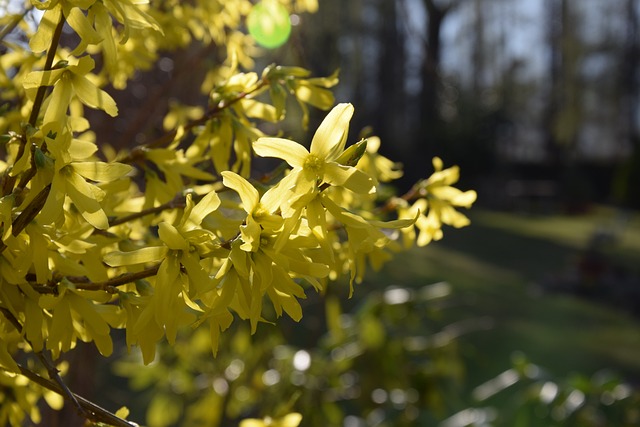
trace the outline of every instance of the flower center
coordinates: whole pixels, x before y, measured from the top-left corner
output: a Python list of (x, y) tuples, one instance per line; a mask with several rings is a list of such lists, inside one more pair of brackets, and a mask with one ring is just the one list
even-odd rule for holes
[(313, 154), (309, 154), (305, 160), (303, 167), (308, 170), (313, 172), (316, 176), (321, 176), (324, 165), (324, 161), (320, 158)]
[(256, 219), (264, 218), (265, 217), (269, 215), (269, 211), (260, 204), (258, 204), (254, 210), (252, 214), (252, 216)]

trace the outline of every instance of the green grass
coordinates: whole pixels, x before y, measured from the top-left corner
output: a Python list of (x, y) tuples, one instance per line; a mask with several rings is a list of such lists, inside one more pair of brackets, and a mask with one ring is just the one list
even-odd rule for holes
[[(462, 230), (445, 230), (445, 238), (424, 248), (415, 250), (391, 263), (380, 274), (371, 276), (370, 283), (380, 285), (420, 286), (444, 280), (453, 286), (452, 305), (446, 309), (446, 317), (451, 321), (467, 320), (480, 327), (460, 338), (461, 350), (468, 363), (468, 381), (471, 387), (491, 378), (509, 367), (514, 352), (523, 352), (528, 359), (561, 378), (577, 371), (589, 375), (607, 367), (630, 379), (640, 380), (640, 322), (629, 314), (611, 307), (569, 295), (541, 293), (536, 285), (546, 278), (562, 273), (587, 245), (594, 230), (616, 226), (616, 212), (601, 207), (589, 215), (578, 217), (553, 216), (545, 217), (530, 217), (479, 210), (472, 213), (472, 225)], [(632, 261), (640, 259), (640, 217), (629, 218), (618, 241), (607, 250), (608, 254), (631, 268), (638, 268)], [(482, 328), (490, 320), (490, 329)]]

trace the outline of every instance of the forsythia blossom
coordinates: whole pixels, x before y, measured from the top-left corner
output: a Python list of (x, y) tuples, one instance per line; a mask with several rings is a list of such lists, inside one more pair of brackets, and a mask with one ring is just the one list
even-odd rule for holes
[[(215, 355), (223, 334), (237, 318), (246, 320), (252, 333), (285, 314), (297, 322), (304, 315), (300, 301), (310, 292), (326, 292), (329, 281), (349, 276), (349, 288), (363, 281), (367, 267), (379, 268), (401, 249), (441, 239), (443, 225), (462, 227), (470, 221), (455, 209), (472, 206), (477, 193), (453, 188), (459, 177), (458, 167), (443, 169), (442, 160), (434, 158), (435, 173), (402, 196), (392, 197), (389, 183), (403, 175), (399, 165), (377, 153), (381, 141), (376, 136), (346, 145), (354, 107), (346, 103), (336, 104), (331, 88), (338, 83), (338, 73), (318, 78), (302, 67), (269, 65), (262, 73), (237, 71), (254, 65), (255, 41), (241, 30), (255, 2), (244, 0), (204, 0), (161, 2), (142, 0), (31, 0), (31, 5), (43, 12), (36, 29), (20, 21), (29, 14), (0, 17), (3, 40), (8, 31), (20, 31), (25, 44), (4, 42), (0, 60), (0, 141), (5, 154), (0, 166), (0, 386), (4, 391), (0, 424), (24, 425), (26, 416), (37, 423), (42, 396), (54, 408), (62, 401), (34, 388), (19, 373), (33, 368), (28, 352), (57, 357), (74, 349), (78, 341), (91, 342), (105, 357), (113, 352), (112, 330), (124, 329), (126, 347), (139, 346), (144, 364), (153, 362), (160, 340), (179, 346), (181, 330), (201, 327)], [(125, 117), (104, 124), (114, 132), (97, 136), (89, 117), (107, 121), (119, 114), (109, 88), (123, 89), (138, 72), (151, 68), (161, 56), (196, 43), (227, 57), (210, 67), (200, 87), (204, 94), (198, 106), (174, 102), (162, 121), (164, 134), (140, 144), (117, 132)], [(306, 128), (310, 106), (329, 111), (307, 146), (277, 136), (292, 104), (301, 114), (302, 126)], [(298, 427), (302, 416), (294, 411), (279, 418), (242, 420), (240, 427)], [(275, 170), (260, 175), (251, 164), (255, 156), (284, 160)], [(317, 10), (318, 0), (281, 0), (291, 13)], [(59, 381), (54, 365), (47, 367), (53, 381)], [(85, 117), (86, 107), (102, 111)], [(118, 148), (106, 145), (118, 140)]]

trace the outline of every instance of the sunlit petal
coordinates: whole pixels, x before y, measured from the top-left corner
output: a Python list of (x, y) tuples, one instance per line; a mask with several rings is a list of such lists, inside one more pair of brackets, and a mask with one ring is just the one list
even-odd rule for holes
[(325, 164), (323, 180), (331, 185), (342, 186), (356, 193), (363, 194), (371, 194), (375, 193), (375, 183), (367, 174), (353, 167), (345, 166), (332, 162)]
[(225, 171), (221, 173), (223, 177), (223, 184), (228, 188), (230, 188), (237, 192), (241, 199), (244, 210), (248, 213), (253, 213), (259, 202), (259, 193), (248, 181), (236, 173), (229, 171)]
[(195, 224), (200, 225), (203, 219), (208, 215), (216, 210), (220, 205), (220, 199), (215, 191), (211, 191), (200, 200), (193, 208), (190, 215), (189, 219), (195, 223)]
[(188, 250), (189, 246), (186, 240), (182, 236), (176, 228), (172, 225), (166, 222), (163, 222), (158, 225), (158, 234), (160, 238), (170, 249), (179, 250)]
[(116, 251), (109, 253), (104, 256), (104, 262), (113, 267), (120, 266), (146, 263), (149, 262), (159, 261), (165, 257), (168, 251), (167, 246), (154, 246), (150, 247), (146, 247), (133, 251), (126, 252)]
[(113, 181), (124, 176), (133, 169), (131, 166), (121, 163), (89, 162), (75, 162), (70, 165), (75, 171), (84, 177), (93, 181), (106, 182)]
[(73, 75), (72, 80), (72, 84), (76, 94), (84, 104), (90, 107), (104, 110), (108, 114), (113, 117), (117, 116), (118, 110), (115, 100), (106, 92), (97, 87), (84, 76), (77, 75)]
[(240, 227), (241, 237), (244, 243), (239, 247), (243, 250), (249, 252), (253, 252), (257, 251), (260, 245), (260, 238), (261, 230), (260, 225), (256, 223), (250, 215), (247, 219), (247, 224)]
[(49, 98), (47, 109), (44, 116), (43, 123), (55, 123), (64, 126), (66, 122), (67, 112), (73, 93), (72, 86), (67, 73), (62, 75), (61, 79), (57, 81)]
[(349, 127), (349, 123), (354, 111), (352, 104), (343, 103), (335, 106), (325, 118), (318, 128), (312, 140), (310, 152), (328, 161), (335, 159), (344, 149)]
[(67, 171), (67, 191), (69, 196), (87, 222), (99, 229), (106, 229), (109, 227), (108, 220), (97, 199), (103, 194), (99, 188), (89, 184), (78, 174), (72, 170)]
[(283, 159), (290, 165), (294, 167), (302, 167), (309, 153), (303, 146), (291, 140), (280, 138), (260, 138), (252, 144), (256, 155), (263, 157), (273, 157)]
[(49, 224), (55, 222), (63, 212), (66, 190), (66, 180), (59, 174), (55, 174), (53, 179), (48, 197), (38, 216), (39, 220), (42, 224)]

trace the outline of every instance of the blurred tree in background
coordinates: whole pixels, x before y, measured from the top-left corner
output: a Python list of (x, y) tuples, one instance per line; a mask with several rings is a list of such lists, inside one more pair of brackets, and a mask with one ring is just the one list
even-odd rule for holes
[[(362, 105), (361, 123), (374, 124), (377, 135), (394, 141), (383, 149), (405, 164), (409, 179), (419, 175), (426, 158), (434, 154), (453, 159), (465, 169), (465, 181), (478, 183), (483, 201), (504, 207), (513, 191), (506, 183), (512, 179), (529, 182), (548, 180), (566, 209), (576, 209), (592, 201), (617, 203), (627, 207), (637, 207), (637, 143), (640, 124), (638, 109), (638, 6), (635, 0), (595, 1), (540, 0), (523, 3), (515, 0), (361, 0), (347, 3), (326, 0), (323, 8), (306, 22), (303, 54), (312, 70), (339, 64), (346, 87), (340, 95)], [(328, 46), (322, 41), (333, 37), (336, 43)]]

